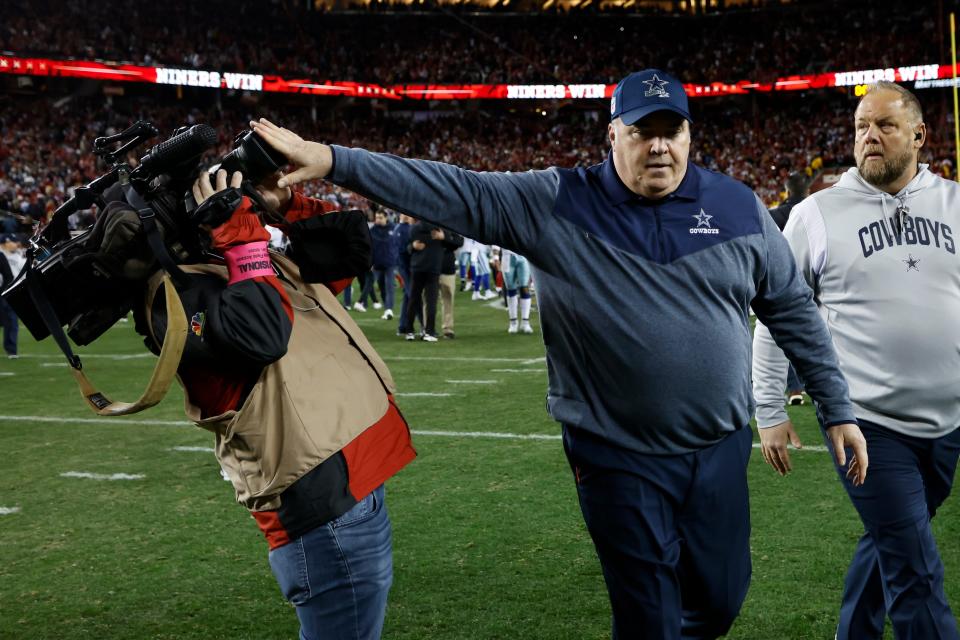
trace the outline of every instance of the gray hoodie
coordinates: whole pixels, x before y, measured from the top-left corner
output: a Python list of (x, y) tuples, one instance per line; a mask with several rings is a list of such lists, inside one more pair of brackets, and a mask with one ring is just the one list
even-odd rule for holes
[[(784, 233), (829, 329), (858, 417), (908, 435), (930, 438), (942, 436), (960, 426), (960, 265), (955, 238), (960, 230), (960, 185), (931, 174), (923, 164), (917, 176), (894, 197), (865, 182), (856, 169), (849, 169), (835, 186), (815, 194), (795, 207)], [(783, 394), (786, 378), (786, 359), (760, 322), (754, 336), (753, 374), (758, 426), (765, 428), (787, 420)]]

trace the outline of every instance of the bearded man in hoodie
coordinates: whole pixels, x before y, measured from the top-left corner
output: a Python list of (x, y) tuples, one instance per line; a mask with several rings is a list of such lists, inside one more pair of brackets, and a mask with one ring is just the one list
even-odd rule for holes
[[(794, 207), (784, 232), (831, 333), (871, 459), (870, 481), (856, 487), (841, 471), (840, 478), (860, 516), (865, 529), (846, 576), (837, 633), (838, 640), (882, 639), (885, 617), (889, 616), (897, 640), (960, 638), (954, 618), (944, 592), (944, 570), (931, 529), (931, 518), (950, 493), (960, 450), (960, 288), (955, 229), (960, 230), (960, 186), (931, 173), (918, 157), (927, 135), (918, 99), (895, 83), (878, 82), (859, 103), (855, 113), (855, 167), (848, 170), (834, 187), (819, 192)], [(786, 443), (801, 444), (782, 405), (787, 361), (764, 326), (758, 325), (754, 341), (754, 391), (764, 459), (783, 475), (791, 469)]]

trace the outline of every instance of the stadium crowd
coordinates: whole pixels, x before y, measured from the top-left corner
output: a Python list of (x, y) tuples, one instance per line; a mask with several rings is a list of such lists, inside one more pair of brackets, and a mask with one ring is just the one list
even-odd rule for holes
[[(21, 232), (51, 212), (77, 188), (101, 174), (104, 168), (90, 152), (94, 138), (119, 132), (140, 118), (152, 121), (167, 135), (177, 127), (205, 121), (221, 130), (221, 146), (209, 154), (212, 159), (226, 153), (236, 132), (243, 130), (251, 117), (263, 115), (285, 123), (315, 139), (452, 163), (479, 170), (523, 170), (559, 166), (587, 166), (602, 161), (609, 149), (598, 111), (559, 111), (553, 114), (445, 111), (393, 115), (372, 111), (340, 113), (313, 123), (305, 109), (257, 107), (254, 112), (243, 106), (205, 112), (169, 104), (157, 107), (156, 101), (126, 101), (108, 105), (100, 98), (88, 97), (57, 103), (45, 98), (0, 101), (0, 210), (21, 214)], [(851, 165), (852, 129), (849, 119), (849, 98), (842, 94), (805, 99), (793, 95), (766, 99), (752, 106), (740, 99), (696, 103), (692, 160), (709, 168), (729, 174), (751, 186), (770, 207), (779, 202), (786, 175), (804, 169), (811, 175), (823, 167)], [(942, 103), (935, 102), (926, 108), (932, 136), (922, 159), (941, 175), (952, 176), (950, 133), (936, 124), (945, 121)], [(361, 197), (324, 183), (310, 184), (311, 195), (328, 197), (347, 207), (369, 208)]]
[[(622, 75), (626, 50), (633, 68), (655, 67), (668, 69), (687, 82), (757, 80), (768, 81), (780, 75), (837, 70), (946, 62), (940, 39), (913, 37), (917, 34), (943, 32), (926, 3), (816, 2), (774, 7), (759, 11), (731, 11), (699, 17), (651, 15), (621, 11), (519, 14), (440, 8), (426, 12), (391, 5), (389, 16), (369, 11), (360, 15), (303, 10), (297, 3), (233, 3), (223, 0), (176, 5), (121, 0), (107, 4), (84, 0), (62, 3), (51, 0), (13, 0), (7, 3), (0, 29), (0, 50), (20, 55), (114, 60), (137, 64), (277, 74), (285, 76), (381, 83), (615, 83)], [(856, 32), (870, 37), (849, 37)]]

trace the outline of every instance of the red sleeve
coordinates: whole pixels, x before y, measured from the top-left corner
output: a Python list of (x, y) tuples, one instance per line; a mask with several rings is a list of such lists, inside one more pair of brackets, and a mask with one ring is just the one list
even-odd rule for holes
[[(297, 191), (293, 191), (290, 204), (285, 215), (286, 220), (291, 223), (338, 210), (337, 206), (327, 201), (308, 197)], [(323, 283), (334, 295), (338, 295), (352, 284), (353, 277), (341, 280)]]
[(300, 192), (294, 191), (291, 200), (290, 204), (285, 215), (287, 221), (292, 223), (336, 210), (337, 206), (327, 201), (308, 197), (304, 195)]

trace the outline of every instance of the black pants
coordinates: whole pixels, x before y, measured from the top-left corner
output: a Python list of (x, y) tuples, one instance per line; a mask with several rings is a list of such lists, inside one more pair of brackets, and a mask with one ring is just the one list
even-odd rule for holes
[(412, 279), (411, 290), (405, 315), (406, 325), (400, 329), (401, 333), (413, 333), (413, 318), (417, 317), (417, 311), (424, 303), (424, 293), (426, 306), (426, 316), (423, 320), (424, 333), (435, 336), (435, 319), (437, 307), (439, 284), (439, 274), (433, 273), (413, 271), (411, 275)]

